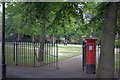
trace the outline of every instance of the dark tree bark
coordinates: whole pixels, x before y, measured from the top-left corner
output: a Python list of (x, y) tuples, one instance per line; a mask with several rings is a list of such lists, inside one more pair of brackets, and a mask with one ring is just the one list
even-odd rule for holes
[(48, 14), (50, 13), (49, 8), (49, 3), (41, 3), (42, 7), (41, 18), (42, 25), (41, 23), (41, 32), (40, 39), (40, 43), (39, 56), (40, 62), (43, 62), (44, 60), (44, 47), (46, 35), (46, 30), (47, 22)]
[(18, 34), (17, 37), (17, 41), (20, 41), (20, 34)]
[(46, 35), (45, 37), (45, 30), (46, 26), (45, 23), (46, 25), (45, 16), (43, 14), (42, 21), (41, 31), (40, 40), (40, 48), (39, 52), (40, 50), (39, 54), (40, 62), (43, 62), (44, 60), (44, 49), (45, 39)]
[(35, 42), (35, 36), (33, 34), (32, 38), (32, 42)]
[(103, 26), (103, 30), (101, 40), (101, 49), (100, 54), (101, 52), (98, 66), (97, 73), (96, 77), (99, 78), (113, 78), (114, 76), (114, 51), (115, 35), (115, 31), (117, 24), (117, 13), (118, 3), (116, 2), (112, 2), (108, 3), (106, 7), (104, 8), (106, 8), (104, 20)]

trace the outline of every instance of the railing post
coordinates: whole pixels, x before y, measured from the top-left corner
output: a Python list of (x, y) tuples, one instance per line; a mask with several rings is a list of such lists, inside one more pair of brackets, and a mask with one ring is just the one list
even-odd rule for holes
[(35, 41), (33, 42), (34, 46), (33, 44), (34, 48), (34, 68), (35, 66), (35, 53), (36, 55), (35, 50)]
[(14, 45), (13, 54), (13, 60), (15, 63), (15, 44), (16, 44), (14, 40), (13, 45)]
[(100, 53), (101, 43), (98, 44), (98, 50), (97, 57), (98, 59), (97, 58), (98, 63), (97, 64), (99, 63)]
[(6, 68), (5, 55), (5, 2), (2, 2), (2, 8), (3, 6), (2, 11), (3, 11), (2, 16), (2, 79), (6, 78)]
[(58, 44), (56, 42), (56, 69), (59, 69), (58, 60)]
[(15, 65), (16, 64), (17, 67), (18, 63), (18, 58), (17, 60), (18, 56), (18, 52), (17, 54), (18, 48), (17, 50), (18, 46), (18, 41), (16, 41), (15, 46), (16, 44), (15, 48), (15, 52), (16, 56), (15, 54), (16, 61)]
[(56, 55), (55, 48), (56, 44), (54, 42), (53, 45), (53, 49), (52, 53), (53, 51), (52, 57), (53, 55), (52, 63), (53, 61), (53, 66), (56, 67), (55, 62), (56, 64), (55, 55)]
[(47, 41), (47, 47), (46, 58), (46, 66), (48, 66), (48, 59), (49, 55), (48, 57), (49, 51), (49, 43)]
[(118, 49), (119, 49), (118, 53), (119, 51), (118, 55), (119, 53), (119, 66), (118, 77), (120, 77), (120, 44)]
[(83, 41), (82, 46), (82, 67), (83, 71), (84, 71), (86, 63), (86, 43), (87, 42)]

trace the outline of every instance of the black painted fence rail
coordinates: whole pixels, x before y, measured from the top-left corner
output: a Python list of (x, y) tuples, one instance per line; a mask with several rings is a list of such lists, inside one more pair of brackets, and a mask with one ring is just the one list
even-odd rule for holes
[[(48, 42), (44, 44), (44, 50), (42, 50), (44, 54), (42, 55), (40, 53), (40, 43), (38, 42), (26, 42), (19, 41), (15, 42), (6, 42), (5, 46), (6, 48), (6, 61), (7, 65), (11, 65), (24, 66), (31, 66), (35, 67), (40, 66), (49, 66), (58, 67), (58, 47), (57, 43), (50, 43)], [(41, 55), (43, 58), (43, 61), (40, 61), (41, 56), (40, 58)]]

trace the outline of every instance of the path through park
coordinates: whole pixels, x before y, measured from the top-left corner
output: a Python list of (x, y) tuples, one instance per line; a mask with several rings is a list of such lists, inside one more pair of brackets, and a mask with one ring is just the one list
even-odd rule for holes
[(8, 66), (7, 69), (7, 77), (11, 78), (15, 77), (13, 78), (94, 78), (95, 76), (95, 74), (88, 74), (83, 71), (82, 72), (82, 67), (81, 63), (82, 64), (81, 60), (81, 56), (77, 56), (77, 57), (70, 58), (66, 60), (59, 62), (59, 69), (55, 69), (48, 67), (38, 67), (40, 68), (36, 67), (38, 68), (28, 67), (12, 66)]

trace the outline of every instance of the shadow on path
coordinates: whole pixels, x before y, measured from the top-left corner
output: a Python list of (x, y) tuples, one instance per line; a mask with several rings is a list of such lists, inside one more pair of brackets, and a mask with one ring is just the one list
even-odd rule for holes
[(32, 67), (28, 67), (12, 66), (7, 66), (7, 77), (10, 78), (95, 78), (95, 74), (88, 74), (82, 71), (82, 67), (81, 63), (82, 65), (81, 59), (82, 61), (81, 56), (76, 56), (78, 57), (75, 57), (59, 62), (59, 69), (55, 69), (51, 67), (38, 67), (34, 68)]

